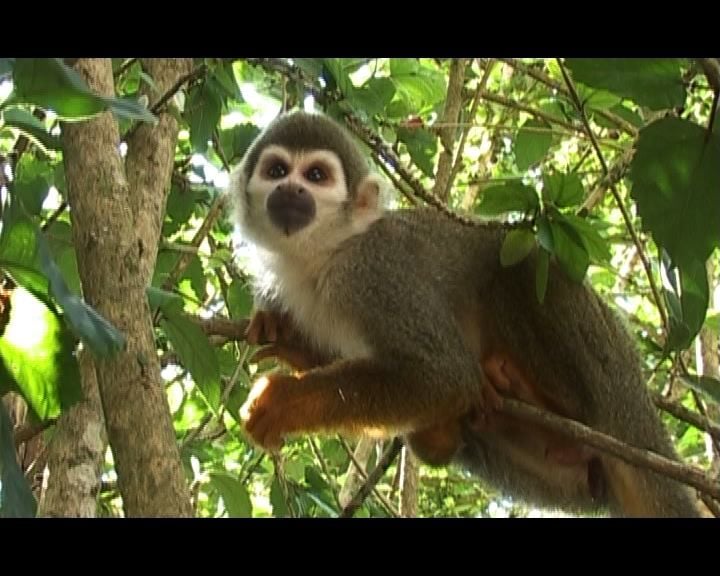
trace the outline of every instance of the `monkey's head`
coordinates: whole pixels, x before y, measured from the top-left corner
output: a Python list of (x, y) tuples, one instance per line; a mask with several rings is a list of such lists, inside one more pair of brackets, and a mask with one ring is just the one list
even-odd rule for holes
[(320, 250), (334, 247), (348, 237), (363, 231), (381, 214), (378, 198), (382, 183), (376, 175), (371, 174), (368, 165), (360, 151), (344, 128), (326, 116), (314, 113), (297, 112), (283, 115), (272, 122), (250, 147), (231, 177), (229, 192), (235, 205), (235, 216), (244, 236), (270, 252), (296, 256), (310, 256)]

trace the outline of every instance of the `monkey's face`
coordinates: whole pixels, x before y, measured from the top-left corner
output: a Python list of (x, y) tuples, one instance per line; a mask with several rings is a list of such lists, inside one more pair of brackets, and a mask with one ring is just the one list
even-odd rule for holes
[(273, 252), (287, 254), (306, 254), (334, 240), (338, 230), (349, 229), (348, 220), (352, 219), (348, 209), (349, 193), (342, 163), (335, 153), (325, 150), (296, 151), (277, 145), (269, 145), (260, 155), (244, 186), (242, 181), (243, 173), (237, 175), (232, 191), (238, 206), (239, 221), (244, 233), (257, 244)]

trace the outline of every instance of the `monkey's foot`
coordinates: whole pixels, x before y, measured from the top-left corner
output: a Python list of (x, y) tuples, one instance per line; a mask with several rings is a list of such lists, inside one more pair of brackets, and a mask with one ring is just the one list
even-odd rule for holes
[(291, 425), (293, 410), (287, 410), (288, 398), (287, 388), (297, 384), (299, 378), (278, 374), (274, 374), (269, 377), (265, 376), (258, 380), (252, 389), (246, 401), (240, 410), (240, 416), (245, 425), (245, 429), (252, 439), (256, 443), (266, 450), (274, 451), (280, 448), (283, 441), (283, 437), (293, 431)]

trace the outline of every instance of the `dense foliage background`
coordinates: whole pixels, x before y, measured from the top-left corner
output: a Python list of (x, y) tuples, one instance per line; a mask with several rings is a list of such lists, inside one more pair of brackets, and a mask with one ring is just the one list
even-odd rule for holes
[[(85, 369), (78, 348), (89, 348), (101, 364), (127, 346), (125, 334), (87, 301), (77, 265), (93, 242), (81, 242), (65, 172), (85, 169), (66, 149), (90, 118), (109, 117), (118, 133), (117, 153), (129, 163), (134, 142), (157, 129), (158, 117), (168, 117), (178, 131), (171, 170), (152, 175), (169, 192), (161, 228), (147, 293), (162, 378), (193, 513), (199, 516), (337, 516), (362, 482), (352, 464), (352, 453), (370, 471), (389, 445), (329, 436), (289, 441), (279, 457), (269, 457), (251, 446), (242, 433), (237, 414), (255, 376), (276, 367), (270, 360), (253, 365), (241, 334), (251, 310), (251, 252), (235, 234), (224, 205), (228, 172), (262, 128), (280, 111), (301, 107), (322, 110), (349, 126), (370, 159), (396, 188), (391, 206), (440, 201), (455, 212), (527, 223), (506, 243), (501, 257), (509, 264), (525, 256), (536, 242), (575, 279), (586, 279), (626, 317), (646, 363), (648, 381), (684, 461), (717, 476), (720, 433), (703, 416), (717, 420), (720, 391), (718, 376), (720, 201), (720, 130), (715, 119), (720, 88), (720, 63), (714, 59), (562, 59), (558, 60), (314, 59), (193, 60), (189, 71), (160, 86), (147, 65), (135, 59), (113, 59), (114, 96), (98, 94), (70, 62), (53, 59), (1, 59), (0, 64), (0, 170), (1, 201), (0, 272), (0, 516), (28, 516), (43, 512), (44, 493), (55, 482), (93, 484), (96, 468), (66, 457), (53, 459), (53, 452), (91, 432), (99, 448), (101, 472), (90, 509), (56, 508), (50, 514), (123, 516), (117, 470), (102, 426), (87, 427), (91, 413), (100, 414), (100, 402), (71, 416), (84, 384), (95, 380), (92, 363)], [(392, 463), (355, 515), (362, 516), (411, 515), (448, 516), (537, 514), (490, 490), (460, 470), (419, 467), (405, 452)], [(122, 425), (112, 425), (110, 443), (123, 435)], [(73, 193), (102, 196), (107, 191), (98, 187)], [(541, 298), (546, 280), (540, 272), (535, 285)]]

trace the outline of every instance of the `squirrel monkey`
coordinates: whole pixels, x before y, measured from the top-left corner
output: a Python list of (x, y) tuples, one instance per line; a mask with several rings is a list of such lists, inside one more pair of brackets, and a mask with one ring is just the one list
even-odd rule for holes
[(502, 397), (516, 398), (668, 457), (676, 456), (644, 384), (633, 341), (618, 320), (589, 287), (571, 282), (557, 268), (551, 268), (544, 304), (535, 296), (535, 255), (507, 269), (500, 264), (499, 255), (505, 229), (491, 225), (465, 226), (434, 209), (382, 210), (378, 198), (382, 184), (343, 127), (324, 115), (299, 112), (279, 116), (253, 143), (231, 177), (230, 192), (241, 233), (258, 248), (265, 272), (258, 282), (258, 309), (248, 329), (248, 342), (270, 344), (258, 356), (278, 356), (303, 371), (298, 375), (272, 374), (258, 381), (241, 411), (248, 434), (264, 449), (277, 449), (285, 437), (302, 433), (328, 432), (403, 435), (420, 459), (435, 466), (459, 462), (505, 493), (533, 504), (576, 512), (606, 511), (622, 516), (699, 516), (690, 491), (675, 481), (635, 467), (558, 434), (501, 413)]

